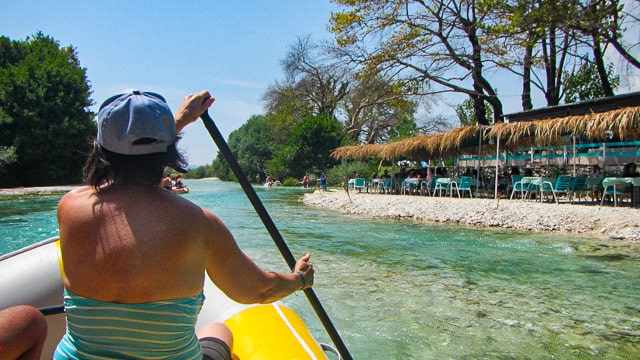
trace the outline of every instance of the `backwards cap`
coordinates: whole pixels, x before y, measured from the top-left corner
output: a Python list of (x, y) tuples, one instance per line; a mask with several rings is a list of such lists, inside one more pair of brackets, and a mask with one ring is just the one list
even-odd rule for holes
[(100, 107), (98, 115), (98, 132), (97, 141), (104, 148), (112, 152), (125, 155), (139, 155), (155, 153), (163, 153), (167, 151), (168, 146), (174, 144), (176, 137), (176, 128), (173, 115), (164, 98), (158, 94), (134, 90), (123, 94), (116, 95), (106, 100)]

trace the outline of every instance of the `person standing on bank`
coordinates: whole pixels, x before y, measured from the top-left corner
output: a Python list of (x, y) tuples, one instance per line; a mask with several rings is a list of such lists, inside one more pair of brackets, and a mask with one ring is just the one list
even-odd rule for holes
[(164, 99), (155, 93), (133, 91), (111, 97), (101, 105), (98, 116), (98, 134), (84, 169), (85, 185), (66, 194), (58, 205), (59, 236), (64, 267), (63, 276), (67, 331), (56, 349), (55, 359), (139, 358), (230, 359), (234, 340), (230, 330), (220, 322), (207, 325), (196, 333), (194, 326), (204, 299), (203, 290), (205, 272), (218, 287), (233, 300), (242, 303), (269, 303), (311, 286), (314, 280), (314, 270), (308, 252), (295, 264), (294, 273), (267, 272), (255, 264), (238, 246), (233, 236), (221, 219), (211, 212), (165, 191), (159, 185), (166, 165), (184, 173), (185, 162), (176, 147), (180, 131), (195, 120), (214, 103), (214, 98), (206, 91), (186, 96), (174, 117)]

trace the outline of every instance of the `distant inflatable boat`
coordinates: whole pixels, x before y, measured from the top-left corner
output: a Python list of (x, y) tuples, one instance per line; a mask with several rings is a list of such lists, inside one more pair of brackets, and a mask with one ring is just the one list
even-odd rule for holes
[(168, 191), (175, 194), (184, 194), (189, 193), (189, 188), (187, 187), (177, 188), (179, 187), (172, 187), (171, 190), (166, 189)]
[[(329, 353), (340, 359), (338, 352), (331, 346), (317, 342), (310, 333), (305, 323), (292, 309), (279, 302), (268, 304), (246, 305), (237, 303), (230, 299), (206, 277), (204, 289), (205, 300), (196, 325), (196, 330), (211, 322), (222, 322), (231, 328), (234, 335), (233, 358), (238, 360), (259, 359), (329, 359)], [(0, 257), (0, 308), (22, 304), (28, 304), (39, 308), (47, 315), (48, 334), (41, 359), (51, 359), (57, 345), (66, 330), (65, 314), (58, 311), (62, 307), (63, 287), (61, 272), (62, 260), (58, 238), (51, 238)]]

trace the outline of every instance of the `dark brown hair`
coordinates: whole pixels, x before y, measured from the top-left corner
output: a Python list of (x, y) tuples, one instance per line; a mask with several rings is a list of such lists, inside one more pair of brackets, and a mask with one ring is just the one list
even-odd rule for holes
[(167, 152), (141, 155), (125, 155), (119, 154), (106, 150), (94, 139), (92, 152), (88, 155), (83, 171), (83, 179), (84, 183), (98, 189), (105, 184), (107, 188), (110, 184), (153, 186), (159, 186), (166, 166), (170, 167), (181, 173), (187, 173), (184, 169), (187, 165), (183, 156), (177, 149), (175, 143), (171, 145), (167, 148)]

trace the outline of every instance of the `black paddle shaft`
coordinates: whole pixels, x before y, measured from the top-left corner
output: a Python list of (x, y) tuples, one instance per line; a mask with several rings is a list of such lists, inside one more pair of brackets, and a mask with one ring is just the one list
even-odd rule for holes
[(55, 306), (40, 307), (38, 310), (45, 316), (60, 314), (65, 312), (65, 310), (64, 305), (53, 305)]
[[(241, 168), (210, 115), (206, 111), (200, 116), (206, 128), (233, 172), (251, 203), (265, 226), (290, 269), (294, 269), (296, 260), (281, 235), (260, 199)], [(352, 358), (346, 347), (321, 304), (312, 288), (306, 288), (304, 292), (312, 306), (339, 352), (345, 360), (351, 360)]]

